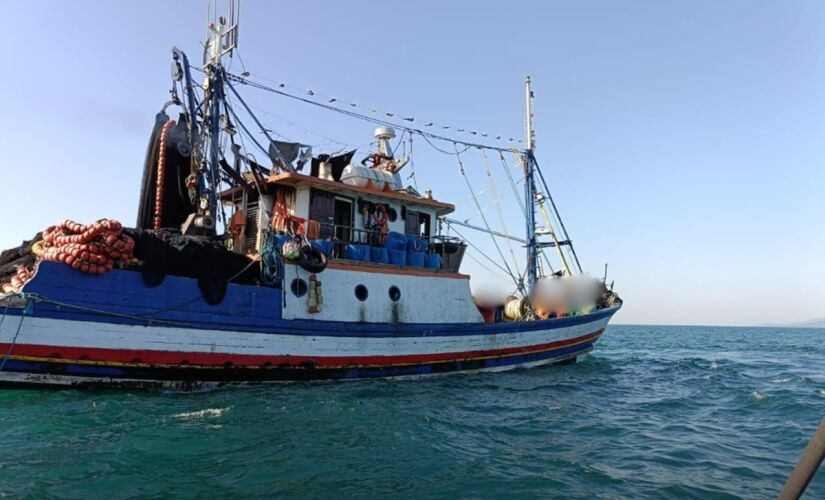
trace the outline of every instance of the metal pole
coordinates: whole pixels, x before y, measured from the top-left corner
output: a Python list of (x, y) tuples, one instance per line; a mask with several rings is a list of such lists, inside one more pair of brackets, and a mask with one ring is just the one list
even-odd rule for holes
[(210, 215), (216, 216), (217, 208), (216, 192), (217, 170), (219, 163), (220, 115), (220, 107), (222, 100), (221, 89), (222, 91), (221, 70), (220, 66), (212, 66), (211, 69), (212, 74), (210, 80), (211, 101), (210, 104), (210, 155), (208, 171), (204, 173), (209, 175), (209, 188), (205, 190), (208, 198), (209, 210), (215, 212)]
[(804, 492), (808, 484), (814, 476), (825, 457), (825, 418), (823, 418), (817, 430), (804, 451), (797, 464), (784, 486), (778, 497), (779, 500), (783, 500), (798, 499)]
[(531, 292), (537, 280), (537, 254), (535, 212), (535, 185), (533, 155), (533, 150), (535, 146), (533, 126), (533, 112), (532, 108), (533, 94), (531, 87), (531, 77), (527, 76), (525, 80), (525, 127), (527, 151), (524, 155), (525, 185), (526, 229), (527, 270), (528, 292)]

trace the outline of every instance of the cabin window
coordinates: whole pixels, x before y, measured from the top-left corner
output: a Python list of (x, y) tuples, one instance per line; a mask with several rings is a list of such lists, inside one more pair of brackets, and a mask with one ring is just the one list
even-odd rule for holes
[(394, 302), (398, 302), (399, 301), (401, 297), (401, 293), (400, 289), (396, 286), (391, 286), (389, 289), (389, 295), (390, 299)]
[(362, 302), (366, 301), (368, 297), (368, 290), (366, 286), (362, 284), (360, 284), (355, 287), (355, 295), (358, 300)]
[(415, 235), (424, 238), (429, 238), (430, 234), (431, 224), (430, 214), (410, 210), (406, 210), (405, 227), (405, 233), (409, 235)]

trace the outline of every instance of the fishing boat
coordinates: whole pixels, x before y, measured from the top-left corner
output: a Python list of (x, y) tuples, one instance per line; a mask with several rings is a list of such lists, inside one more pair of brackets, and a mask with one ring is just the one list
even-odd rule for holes
[[(426, 376), (454, 372), (496, 371), (580, 360), (591, 350), (623, 303), (606, 279), (588, 278), (583, 271), (534, 153), (532, 82), (525, 80), (526, 136), (522, 146), (485, 144), (478, 141), (440, 135), (428, 123), (415, 127), (411, 118), (362, 112), (355, 106), (293, 93), (229, 71), (222, 62), (238, 47), (237, 3), (231, 2), (228, 17), (211, 16), (202, 65), (193, 65), (181, 50), (172, 49), (172, 97), (158, 113), (146, 153), (136, 227), (130, 228), (107, 218), (86, 225), (67, 220), (46, 229), (29, 242), (0, 254), (0, 385), (44, 387), (152, 387), (190, 389), (223, 385), (309, 380)], [(400, 174), (412, 157), (398, 155), (393, 143), (398, 131), (453, 149), (463, 175), (462, 149), (516, 159), (518, 179), (509, 178), (525, 220), (523, 236), (493, 228), (476, 198), (481, 222), (451, 218), (457, 207), (405, 184)], [(276, 140), (247, 104), (240, 89), (267, 91), (367, 123), (374, 129), (375, 148), (356, 157), (357, 151), (317, 153), (303, 143)], [(513, 277), (513, 288), (496, 298), (474, 294), (463, 261), (469, 249)], [(521, 247), (523, 270), (507, 265), (497, 240)], [(494, 242), (486, 247), (457, 235), (459, 230), (475, 231)], [(180, 110), (177, 119), (170, 118), (170, 109)]]

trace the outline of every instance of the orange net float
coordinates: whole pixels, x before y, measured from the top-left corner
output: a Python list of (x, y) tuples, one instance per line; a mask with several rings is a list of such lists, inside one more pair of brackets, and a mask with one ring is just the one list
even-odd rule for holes
[[(117, 265), (121, 267), (131, 262), (134, 257), (135, 240), (123, 233), (122, 223), (114, 220), (102, 219), (92, 224), (84, 225), (68, 220), (47, 228), (43, 232), (42, 240), (31, 247), (37, 261), (50, 261), (62, 263), (84, 273), (99, 275), (110, 271)], [(20, 266), (7, 283), (0, 283), (0, 292), (7, 294), (20, 292), (25, 284), (34, 276), (33, 266), (28, 268)]]
[(72, 221), (65, 221), (59, 225), (47, 228), (43, 236), (44, 244), (40, 259), (45, 260), (64, 263), (81, 272), (92, 274), (103, 274), (113, 269), (116, 263), (127, 263), (133, 259), (134, 240), (128, 236), (122, 233), (122, 225), (118, 221), (105, 219), (84, 226)]
[(8, 282), (0, 284), (0, 293), (5, 294), (10, 294), (19, 293), (23, 287), (33, 276), (33, 268), (21, 266), (17, 266), (15, 274), (12, 275)]

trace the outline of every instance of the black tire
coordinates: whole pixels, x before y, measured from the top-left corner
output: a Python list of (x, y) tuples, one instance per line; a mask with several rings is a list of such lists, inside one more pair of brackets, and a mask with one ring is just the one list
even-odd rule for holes
[(311, 273), (319, 273), (325, 270), (327, 266), (327, 258), (321, 251), (310, 246), (301, 247), (297, 261), (301, 268)]

